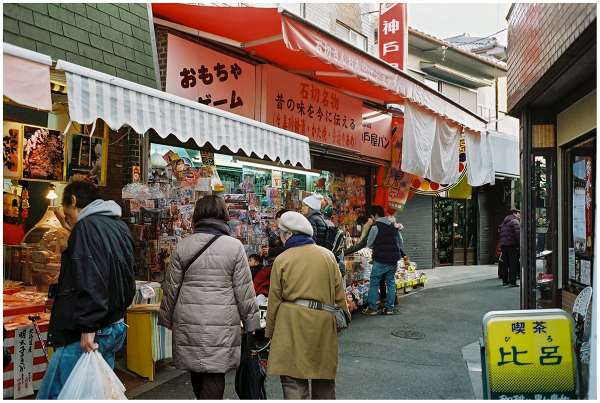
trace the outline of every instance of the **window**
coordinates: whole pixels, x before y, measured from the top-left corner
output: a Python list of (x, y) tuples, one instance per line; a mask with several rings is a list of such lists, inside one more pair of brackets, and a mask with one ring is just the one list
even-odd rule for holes
[(472, 90), (451, 84), (446, 82), (442, 82), (442, 87), (441, 92), (455, 102), (459, 104), (474, 113), (477, 113), (477, 92)]
[(363, 50), (367, 51), (368, 44), (367, 37), (356, 31), (339, 21), (336, 21), (336, 35), (342, 39)]
[(577, 295), (584, 287), (592, 285), (594, 256), (593, 252), (594, 232), (595, 180), (594, 175), (596, 167), (595, 160), (595, 132), (592, 137), (565, 149), (564, 155), (565, 179), (564, 184), (568, 203), (563, 213), (566, 238), (566, 249), (563, 254), (566, 261), (563, 277), (568, 279), (566, 289)]

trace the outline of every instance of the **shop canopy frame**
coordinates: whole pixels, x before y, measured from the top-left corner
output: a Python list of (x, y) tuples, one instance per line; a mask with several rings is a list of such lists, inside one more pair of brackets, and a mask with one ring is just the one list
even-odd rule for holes
[(362, 50), (333, 36), (294, 14), (279, 8), (247, 7), (225, 7), (170, 3), (153, 3), (152, 7), (155, 23), (242, 50), (255, 57), (281, 67), (291, 72), (308, 76), (339, 89), (347, 94), (383, 105), (400, 104), (412, 104), (416, 107), (426, 110), (454, 124), (465, 127), (469, 131), (478, 133), (484, 130), (487, 121), (393, 66)]
[(117, 130), (124, 126), (128, 126), (138, 133), (144, 134), (153, 129), (162, 139), (172, 134), (184, 143), (192, 139), (200, 148), (208, 143), (218, 150), (225, 147), (235, 152), (242, 151), (248, 156), (255, 154), (261, 158), (267, 157), (273, 161), (280, 161), (295, 166), (299, 164), (306, 169), (311, 169), (309, 142), (307, 137), (242, 116), (208, 106), (177, 96), (103, 73), (62, 60), (58, 60), (55, 69), (64, 71), (66, 76), (69, 113), (69, 120), (82, 124), (95, 124), (97, 119), (102, 119), (112, 130)]

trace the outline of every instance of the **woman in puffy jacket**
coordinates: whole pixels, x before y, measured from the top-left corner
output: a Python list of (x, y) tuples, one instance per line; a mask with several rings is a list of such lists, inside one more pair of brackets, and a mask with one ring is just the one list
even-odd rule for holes
[[(217, 196), (207, 196), (197, 201), (193, 216), (194, 234), (180, 241), (172, 256), (163, 287), (164, 294), (160, 310), (159, 323), (173, 331), (173, 357), (176, 368), (190, 371), (193, 389), (197, 399), (222, 399), (225, 385), (225, 374), (239, 365), (241, 350), (241, 321), (246, 332), (253, 332), (260, 327), (260, 318), (256, 302), (251, 273), (245, 251), (240, 241), (230, 236), (227, 207), (224, 200)], [(199, 257), (198, 252), (209, 245)]]

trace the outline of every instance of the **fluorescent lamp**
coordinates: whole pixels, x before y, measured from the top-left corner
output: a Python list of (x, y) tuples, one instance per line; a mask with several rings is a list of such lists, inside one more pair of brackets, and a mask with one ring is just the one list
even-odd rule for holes
[(311, 171), (306, 171), (298, 169), (294, 169), (285, 167), (263, 164), (253, 162), (249, 162), (244, 160), (238, 160), (234, 161), (244, 166), (248, 166), (266, 170), (272, 170), (285, 172), (298, 174), (316, 177), (320, 177), (321, 175), (320, 173), (316, 173)]

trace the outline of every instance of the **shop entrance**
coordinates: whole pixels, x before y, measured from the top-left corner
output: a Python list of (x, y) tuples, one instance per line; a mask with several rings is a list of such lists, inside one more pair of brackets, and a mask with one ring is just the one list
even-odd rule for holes
[(462, 200), (442, 198), (436, 198), (434, 208), (435, 230), (435, 256), (436, 266), (471, 265), (476, 264), (476, 212), (474, 207), (474, 203), (470, 200)]

